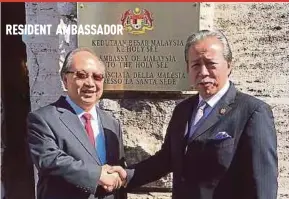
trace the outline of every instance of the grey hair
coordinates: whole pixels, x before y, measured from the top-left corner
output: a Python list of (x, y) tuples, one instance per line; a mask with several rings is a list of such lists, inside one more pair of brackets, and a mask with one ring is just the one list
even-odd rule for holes
[(232, 61), (232, 52), (228, 41), (226, 37), (222, 32), (215, 30), (202, 30), (198, 32), (189, 36), (186, 43), (185, 50), (185, 60), (187, 64), (188, 62), (188, 52), (190, 47), (199, 41), (206, 39), (204, 38), (212, 37), (216, 37), (223, 45), (223, 55), (225, 59), (228, 63), (231, 63)]
[(90, 53), (98, 59), (99, 59), (99, 60), (105, 69), (105, 66), (103, 62), (98, 58), (94, 51), (93, 52), (90, 48), (84, 47), (79, 47), (81, 48), (77, 48), (69, 52), (68, 53), (65, 58), (63, 64), (63, 65), (60, 72), (61, 77), (63, 80), (64, 75), (67, 73), (72, 66), (73, 57), (76, 53), (81, 52), (88, 52)]

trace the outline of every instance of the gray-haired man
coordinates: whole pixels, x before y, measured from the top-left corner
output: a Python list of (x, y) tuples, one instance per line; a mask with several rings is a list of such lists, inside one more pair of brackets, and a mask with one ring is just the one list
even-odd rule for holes
[[(187, 65), (187, 70), (191, 84), (200, 93), (185, 100), (176, 106), (169, 124), (164, 142), (160, 151), (149, 158), (133, 166), (133, 170), (127, 170), (128, 189), (154, 181), (173, 171), (173, 199), (277, 199), (277, 152), (276, 135), (273, 116), (270, 107), (264, 102), (237, 90), (229, 78), (232, 68), (232, 53), (226, 37), (218, 31), (203, 30), (189, 37), (185, 49), (185, 58)], [(125, 171), (118, 166), (113, 169), (125, 177)]]
[(121, 180), (117, 174), (111, 174), (107, 173), (108, 166), (105, 164), (114, 165), (124, 165), (124, 157), (122, 137), (122, 132), (119, 124), (116, 120), (96, 106), (103, 93), (103, 86), (105, 71), (105, 66), (100, 60), (91, 50), (84, 48), (72, 50), (66, 57), (61, 72), (61, 77), (67, 91), (67, 96), (61, 96), (56, 102), (41, 108), (33, 112), (28, 115), (28, 141), (33, 161), (39, 172), (39, 177), (37, 193), (38, 199), (85, 199), (89, 198), (118, 199), (122, 198), (120, 192), (107, 193), (102, 187), (118, 189), (122, 184)]

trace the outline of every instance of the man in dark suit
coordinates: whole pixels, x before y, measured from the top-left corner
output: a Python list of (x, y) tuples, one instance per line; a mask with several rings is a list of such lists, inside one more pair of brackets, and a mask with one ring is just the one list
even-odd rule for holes
[(154, 181), (173, 171), (173, 199), (277, 199), (277, 152), (276, 135), (272, 111), (268, 105), (262, 101), (237, 90), (229, 78), (231, 71), (232, 54), (227, 40), (223, 34), (217, 31), (211, 31), (203, 30), (189, 37), (185, 49), (185, 57), (189, 78), (192, 85), (200, 94), (189, 98), (177, 105), (173, 112), (161, 150), (151, 157), (135, 165), (133, 170), (127, 170), (127, 174), (119, 167), (115, 167), (112, 171), (118, 171), (123, 177), (127, 175), (128, 183), (127, 188), (133, 188)]
[(118, 189), (121, 185), (121, 180), (117, 173), (111, 174), (107, 173), (107, 164), (112, 165), (120, 165), (124, 166), (124, 156), (121, 127), (119, 123), (109, 115), (103, 111), (96, 105), (102, 95), (105, 70), (105, 66), (100, 60), (91, 50), (84, 48), (80, 48), (70, 52), (66, 57), (61, 72), (61, 77), (67, 91), (67, 96), (60, 97), (56, 102), (44, 107), (29, 114), (28, 119), (28, 141), (33, 161), (37, 168), (39, 177), (37, 195), (39, 199), (82, 199), (93, 198), (118, 199), (124, 196), (118, 190), (112, 193), (108, 193), (101, 187)]

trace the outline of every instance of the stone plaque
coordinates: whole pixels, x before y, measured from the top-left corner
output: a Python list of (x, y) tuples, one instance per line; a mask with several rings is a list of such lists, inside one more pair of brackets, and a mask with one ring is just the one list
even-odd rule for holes
[[(99, 34), (78, 35), (78, 46), (92, 48), (105, 64), (107, 69), (105, 81), (105, 90), (122, 91), (189, 91), (189, 83), (187, 77), (186, 66), (184, 58), (184, 49), (187, 37), (191, 34), (199, 29), (199, 3), (78, 3), (78, 25), (95, 24), (97, 28), (100, 24), (100, 29)], [(112, 24), (121, 26), (122, 31), (122, 35), (113, 30)], [(112, 30), (105, 35), (105, 28), (110, 27)]]

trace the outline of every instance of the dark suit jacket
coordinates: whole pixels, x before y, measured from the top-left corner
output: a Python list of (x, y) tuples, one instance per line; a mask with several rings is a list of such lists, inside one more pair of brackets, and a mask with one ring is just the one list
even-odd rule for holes
[[(253, 97), (237, 91), (231, 82), (229, 90), (220, 100), (201, 126), (193, 135), (191, 139), (185, 140), (185, 134), (187, 133), (191, 116), (198, 103), (198, 96), (194, 96), (185, 100), (176, 106), (168, 127), (164, 143), (160, 151), (148, 159), (138, 164), (134, 165), (134, 170), (130, 170), (128, 189), (156, 180), (172, 171), (173, 173), (173, 199), (276, 199), (277, 195), (277, 152), (276, 135), (272, 112), (269, 106), (265, 103)], [(217, 139), (216, 136), (218, 132), (225, 132), (232, 137), (224, 139)], [(131, 176), (134, 171), (133, 177)]]
[[(38, 175), (39, 177), (37, 194), (39, 199), (79, 199), (96, 198), (116, 199), (121, 197), (119, 192), (113, 194), (107, 195), (103, 189), (97, 185), (101, 172), (101, 165), (95, 150), (89, 141), (88, 137), (84, 128), (79, 119), (72, 108), (62, 96), (59, 100), (28, 115), (28, 141), (33, 161), (39, 171)], [(109, 115), (97, 107), (96, 109), (100, 118), (102, 126), (104, 131), (106, 147), (107, 164), (112, 165), (123, 165), (124, 156), (121, 127), (119, 123)]]

